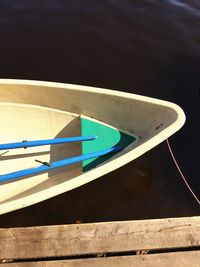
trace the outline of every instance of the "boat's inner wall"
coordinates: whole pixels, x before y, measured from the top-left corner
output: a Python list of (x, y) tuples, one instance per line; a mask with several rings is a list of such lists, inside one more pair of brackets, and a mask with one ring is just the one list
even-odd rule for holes
[(27, 85), (23, 84), (15, 85), (1, 84), (0, 91), (0, 97), (1, 101), (5, 101), (36, 105), (84, 115), (91, 117), (109, 124), (112, 122), (112, 126), (125, 131), (127, 130), (141, 137), (141, 141), (138, 145), (147, 140), (161, 131), (166, 128), (176, 120), (178, 115), (174, 109), (153, 103), (121, 96), (117, 97), (114, 95), (105, 94), (99, 90), (90, 91), (77, 89), (75, 85), (73, 90), (72, 86), (66, 87), (61, 84), (56, 87), (44, 83), (43, 85)]
[[(65, 112), (49, 108), (27, 104), (16, 104), (4, 103), (0, 102), (0, 120), (1, 130), (0, 143), (16, 142), (26, 140), (49, 139), (81, 135), (80, 118), (79, 116)], [(82, 147), (80, 142), (75, 142), (73, 143), (43, 146), (37, 147), (16, 149), (7, 151), (0, 151), (0, 174), (3, 174), (27, 168), (35, 167), (41, 164), (35, 161), (36, 159), (45, 162), (50, 162), (74, 156), (75, 155), (81, 155), (82, 151)], [(64, 182), (82, 173), (82, 163), (78, 163), (72, 165), (52, 170), (45, 173), (8, 183), (1, 184), (0, 189), (0, 203), (17, 198), (21, 197), (41, 191), (43, 189), (50, 188), (52, 185)], [(29, 102), (33, 103), (29, 97)], [(9, 99), (14, 102), (12, 98)]]

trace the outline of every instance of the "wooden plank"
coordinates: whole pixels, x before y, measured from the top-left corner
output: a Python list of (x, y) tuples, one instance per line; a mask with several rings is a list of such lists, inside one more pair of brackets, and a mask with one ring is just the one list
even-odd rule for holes
[(48, 226), (36, 227), (20, 228), (0, 229), (0, 259), (21, 259), (34, 258), (57, 257), (111, 252), (114, 253), (131, 251), (164, 249), (175, 248), (196, 247), (200, 246), (200, 217), (188, 217), (184, 218), (160, 219), (153, 220), (135, 221), (113, 222), (89, 224), (62, 225), (58, 226)]
[(4, 264), (1, 266), (10, 267), (108, 267), (106, 266), (113, 267), (135, 266), (146, 267), (157, 267), (155, 266), (164, 267), (175, 267), (179, 266), (184, 267), (200, 267), (200, 251), (191, 251), (189, 252), (184, 252), (166, 253), (150, 255), (133, 256), (129, 256), (97, 258), (84, 259), (72, 260), (48, 261), (32, 262), (14, 263), (10, 263)]

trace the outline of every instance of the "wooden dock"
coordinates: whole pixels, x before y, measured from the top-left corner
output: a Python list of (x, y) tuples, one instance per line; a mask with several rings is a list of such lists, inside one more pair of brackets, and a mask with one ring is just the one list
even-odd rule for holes
[(172, 218), (164, 219), (131, 221), (82, 224), (31, 227), (15, 228), (0, 228), (0, 259), (2, 267), (80, 267), (110, 267), (114, 266), (119, 267), (131, 266), (152, 267), (170, 267), (174, 266), (189, 267), (200, 267), (200, 217), (186, 217), (182, 218)]

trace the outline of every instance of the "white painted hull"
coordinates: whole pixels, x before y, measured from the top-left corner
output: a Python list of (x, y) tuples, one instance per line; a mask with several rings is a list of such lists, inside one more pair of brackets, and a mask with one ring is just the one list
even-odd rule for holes
[[(130, 145), (121, 152), (116, 154), (109, 160), (89, 171), (84, 173), (82, 171), (81, 163), (77, 163), (69, 167), (63, 167), (59, 170), (48, 173), (44, 173), (27, 178), (0, 184), (0, 214), (5, 213), (34, 204), (73, 189), (98, 178), (107, 173), (112, 171), (133, 160), (143, 154), (163, 141), (180, 129), (185, 121), (185, 115), (181, 108), (174, 104), (169, 102), (132, 94), (105, 89), (74, 85), (48, 82), (19, 80), (0, 80), (0, 120), (1, 130), (0, 143), (5, 143), (19, 141), (28, 139), (32, 140), (72, 136), (76, 136), (81, 134), (80, 123), (80, 116), (92, 118), (126, 133), (138, 136), (137, 141)], [(59, 146), (47, 146), (34, 148), (30, 150), (20, 149), (7, 152), (5, 151), (0, 151), (0, 175), (6, 173), (22, 169), (31, 167), (36, 164), (35, 159), (46, 161), (58, 160), (75, 155), (80, 155), (82, 152), (80, 143), (75, 143)]]

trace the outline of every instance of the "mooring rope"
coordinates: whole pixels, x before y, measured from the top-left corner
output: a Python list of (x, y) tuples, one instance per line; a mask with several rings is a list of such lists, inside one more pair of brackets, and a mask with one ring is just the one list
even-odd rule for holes
[(190, 192), (193, 196), (199, 205), (200, 205), (200, 201), (193, 191), (189, 184), (188, 183), (186, 178), (183, 174), (179, 166), (173, 153), (172, 150), (171, 146), (168, 139), (166, 139), (166, 140), (168, 147), (169, 151), (171, 155), (175, 165), (183, 180)]

